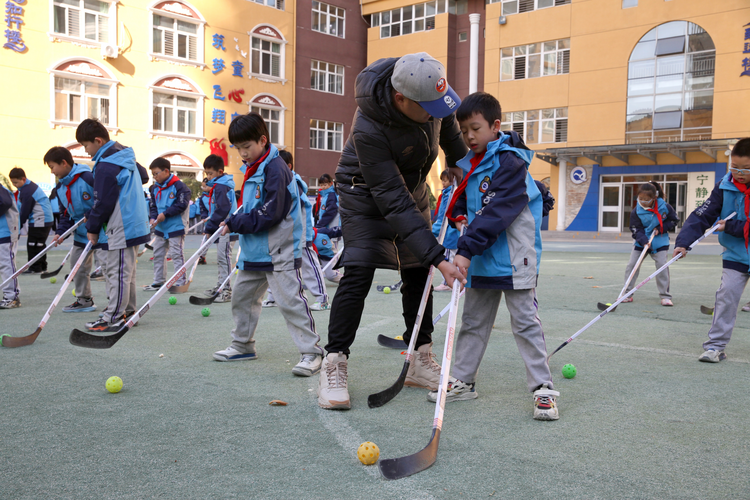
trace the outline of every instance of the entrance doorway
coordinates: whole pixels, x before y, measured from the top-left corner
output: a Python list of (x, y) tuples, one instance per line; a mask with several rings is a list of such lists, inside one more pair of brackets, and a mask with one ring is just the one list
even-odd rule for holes
[(658, 174), (656, 175), (605, 175), (601, 177), (600, 210), (600, 218), (599, 225), (600, 231), (624, 232), (629, 230), (631, 213), (637, 203), (638, 190), (641, 184), (651, 181), (657, 182), (664, 192), (664, 200), (671, 205), (677, 213), (678, 221), (677, 228), (682, 227), (686, 217), (687, 185), (687, 174)]

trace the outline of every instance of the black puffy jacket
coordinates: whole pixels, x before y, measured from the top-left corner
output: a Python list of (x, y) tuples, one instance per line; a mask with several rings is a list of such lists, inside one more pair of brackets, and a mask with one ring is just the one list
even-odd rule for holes
[(438, 243), (431, 231), (428, 188), (425, 180), (438, 154), (438, 146), (445, 152), (447, 167), (453, 167), (468, 151), (463, 141), (454, 115), (441, 119), (432, 118), (423, 124), (412, 121), (396, 109), (391, 100), (392, 86), (390, 80), (397, 58), (376, 60), (357, 76), (355, 91), (358, 108), (355, 113), (351, 132), (343, 151), (336, 172), (337, 189), (339, 196), (339, 207), (345, 247), (339, 266), (357, 266), (393, 269), (438, 265), (444, 258), (444, 247)]

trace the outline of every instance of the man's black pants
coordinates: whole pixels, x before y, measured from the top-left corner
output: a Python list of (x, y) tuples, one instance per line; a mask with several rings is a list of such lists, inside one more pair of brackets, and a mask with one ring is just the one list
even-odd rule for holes
[[(51, 227), (29, 227), (28, 231), (27, 242), (28, 261), (32, 259), (46, 247), (46, 243)], [(43, 272), (47, 270), (47, 256), (45, 254), (28, 269), (34, 272)]]

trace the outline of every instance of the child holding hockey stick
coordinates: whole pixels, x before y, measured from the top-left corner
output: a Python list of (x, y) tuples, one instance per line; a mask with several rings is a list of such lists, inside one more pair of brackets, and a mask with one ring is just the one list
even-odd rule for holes
[[(0, 184), (0, 281), (5, 281), (16, 272), (15, 258), (17, 243), (19, 235), (18, 211), (14, 196), (6, 187)], [(0, 299), (0, 309), (9, 309), (21, 307), (18, 279), (16, 278), (4, 285)]]
[[(204, 228), (205, 235), (212, 235), (237, 207), (234, 181), (232, 176), (224, 173), (224, 162), (220, 156), (211, 154), (204, 161), (204, 173), (207, 180), (206, 184), (209, 189), (208, 198), (209, 213)], [(232, 297), (231, 285), (228, 281), (223, 290), (218, 290), (225, 279), (233, 270), (233, 261), (232, 257), (234, 242), (238, 240), (238, 235), (233, 233), (220, 236), (217, 243), (217, 255), (218, 277), (216, 286), (203, 292), (208, 296), (213, 296), (217, 290), (222, 292), (215, 302), (229, 302)]]
[(750, 138), (744, 138), (737, 142), (732, 149), (730, 170), (715, 186), (709, 198), (688, 217), (676, 239), (673, 255), (686, 255), (688, 246), (692, 240), (699, 236), (719, 219), (725, 219), (732, 211), (738, 214), (734, 219), (719, 222), (719, 241), (724, 248), (722, 256), (722, 275), (721, 284), (717, 292), (712, 324), (708, 332), (708, 340), (703, 343), (704, 351), (697, 360), (704, 362), (717, 363), (727, 358), (725, 350), (732, 335), (742, 294), (748, 282), (750, 267), (750, 254), (748, 250), (750, 234)]
[(302, 205), (299, 197), (304, 196), (287, 164), (279, 157), (277, 148), (268, 141), (268, 130), (263, 118), (255, 112), (233, 118), (229, 128), (229, 138), (243, 160), (242, 208), (240, 213), (232, 216), (223, 224), (223, 233), (235, 232), (241, 235), (241, 253), (232, 301), (232, 311), (235, 327), (232, 331), (232, 344), (225, 349), (214, 353), (214, 359), (221, 361), (257, 360), (254, 337), (262, 308), (261, 301), (267, 289), (271, 287), (276, 302), (284, 317), (290, 333), (300, 353), (300, 361), (292, 370), (293, 375), (310, 376), (320, 371), (322, 353), (313, 318), (303, 291), (300, 269), (305, 240), (305, 218), (301, 215)]
[[(23, 227), (28, 220), (27, 246), (28, 260), (31, 260), (47, 246), (46, 242), (54, 221), (50, 200), (42, 190), (34, 183), (27, 179), (24, 169), (16, 167), (9, 172), (10, 182), (18, 189), (14, 194), (19, 213), (19, 227)], [(47, 271), (47, 257), (45, 254), (22, 274), (38, 274)]]
[[(75, 163), (69, 149), (59, 146), (50, 149), (42, 159), (59, 181), (58, 193), (61, 215), (53, 242), (59, 245), (60, 238), (69, 228), (88, 214), (94, 204), (93, 188), (94, 184), (94, 177), (89, 167)], [(66, 313), (89, 312), (95, 311), (96, 307), (92, 295), (90, 274), (92, 269), (93, 252), (88, 252), (77, 272), (73, 280), (75, 288), (76, 301), (72, 304), (64, 307), (62, 311)], [(72, 270), (75, 266), (88, 242), (86, 226), (82, 224), (75, 230), (74, 234), (70, 265)], [(92, 249), (108, 250), (107, 237), (102, 228), (99, 232), (98, 242)]]
[[(461, 328), (456, 341), (455, 361), (446, 398), (447, 402), (477, 398), (475, 383), (480, 363), (487, 346), (500, 301), (504, 295), (511, 319), (511, 329), (526, 367), (528, 387), (534, 398), (534, 420), (557, 420), (559, 416), (551, 374), (546, 358), (546, 347), (535, 294), (541, 256), (541, 225), (543, 209), (542, 195), (527, 169), (534, 155), (515, 132), (504, 133), (500, 131), (501, 105), (490, 93), (478, 92), (467, 97), (458, 108), (456, 115), (464, 141), (471, 151), (458, 164), (466, 173), (447, 210), (447, 216), (459, 225), (468, 224), (465, 233), (458, 240), (454, 263), (468, 278)], [(428, 393), (428, 401), (436, 401), (437, 390)]]
[[(153, 246), (154, 280), (152, 284), (142, 287), (146, 291), (157, 291), (166, 281), (166, 263), (168, 254), (171, 258), (175, 271), (184, 264), (184, 244), (191, 191), (177, 176), (171, 173), (171, 164), (167, 159), (160, 157), (154, 160), (150, 166), (154, 182), (150, 189), (151, 196), (149, 208), (150, 224), (155, 228), (154, 232), (155, 236)], [(183, 286), (186, 281), (185, 274), (175, 282), (175, 286)]]
[[(435, 220), (432, 226), (432, 233), (437, 238), (439, 234), (448, 204), (447, 200), (450, 200), (451, 194), (453, 187), (451, 184), (450, 176), (447, 171), (442, 171), (440, 177), (443, 188), (441, 193), (437, 201), (437, 205), (435, 211)], [(445, 253), (445, 257), (447, 261), (452, 263), (456, 254), (456, 247), (458, 239), (458, 232), (456, 228), (452, 227), (448, 227), (444, 236), (443, 245), (446, 249)], [(435, 287), (433, 291), (452, 291), (444, 279), (441, 284)]]
[[(199, 218), (203, 221), (207, 220), (210, 212), (209, 207), (210, 198), (209, 196), (210, 188), (207, 186), (205, 178), (201, 184), (201, 193), (195, 202), (198, 204)], [(207, 265), (206, 257), (207, 249), (200, 257), (198, 261), (198, 265)], [(200, 233), (204, 232), (202, 227)]]
[[(649, 244), (649, 237), (655, 229), (657, 234), (651, 243), (650, 254), (655, 263), (657, 269), (666, 264), (670, 241), (667, 232), (673, 230), (676, 226), (678, 219), (676, 212), (664, 199), (662, 190), (656, 182), (652, 181), (639, 186), (637, 206), (631, 211), (630, 222), (630, 228), (635, 244), (625, 272), (625, 280), (629, 277), (639, 259), (644, 247)], [(670, 282), (669, 269), (655, 277), (660, 297), (662, 306), (673, 306), (672, 297), (670, 293)], [(632, 290), (636, 283), (640, 269), (636, 269), (632, 279), (627, 285), (626, 293)], [(624, 303), (633, 302), (633, 295), (622, 301)]]

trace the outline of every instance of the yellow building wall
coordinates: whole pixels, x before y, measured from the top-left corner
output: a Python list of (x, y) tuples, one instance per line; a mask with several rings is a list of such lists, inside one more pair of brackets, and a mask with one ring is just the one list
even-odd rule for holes
[[(182, 151), (194, 157), (201, 163), (210, 152), (209, 139), (223, 138), (229, 153), (230, 164), (226, 172), (234, 174), (238, 189), (242, 180), (239, 155), (228, 145), (228, 124), (232, 113), (248, 113), (248, 103), (256, 94), (267, 93), (277, 97), (286, 108), (283, 139), (287, 148), (293, 149), (294, 133), (293, 105), (294, 83), (295, 2), (287, 2), (285, 11), (242, 0), (227, 0), (219, 7), (210, 0), (197, 0), (187, 3), (207, 20), (203, 44), (205, 69), (158, 60), (149, 58), (151, 2), (124, 0), (117, 4), (117, 40), (121, 53), (116, 59), (103, 59), (98, 48), (88, 48), (64, 41), (52, 42), (49, 37), (51, 1), (27, 2), (24, 6), (22, 33), (28, 49), (24, 54), (5, 49), (0, 52), (0, 93), (4, 98), (0, 111), (0, 173), (6, 174), (15, 166), (24, 168), (28, 177), (36, 182), (52, 182), (49, 170), (42, 162), (42, 157), (50, 147), (75, 142), (75, 127), (51, 127), (51, 78), (48, 70), (64, 59), (75, 57), (90, 59), (113, 74), (119, 82), (117, 96), (117, 134), (110, 133), (112, 139), (134, 148), (138, 161), (146, 167), (155, 158), (168, 151)], [(148, 87), (161, 77), (173, 74), (180, 75), (197, 84), (206, 96), (203, 105), (203, 135), (207, 141), (183, 140), (149, 136), (152, 115)], [(260, 23), (273, 25), (286, 38), (285, 84), (264, 82), (246, 77), (250, 67), (250, 39), (248, 32)], [(243, 102), (214, 100), (214, 85), (220, 85), (224, 96), (234, 89), (244, 89)], [(211, 123), (213, 108), (226, 110), (226, 124)], [(216, 75), (212, 74), (211, 62), (215, 58), (223, 58), (227, 68)], [(233, 72), (231, 62), (239, 59), (244, 65), (244, 78), (230, 76)], [(225, 52), (212, 46), (214, 32), (224, 36)], [(236, 49), (236, 45), (248, 54), (244, 59)]]

